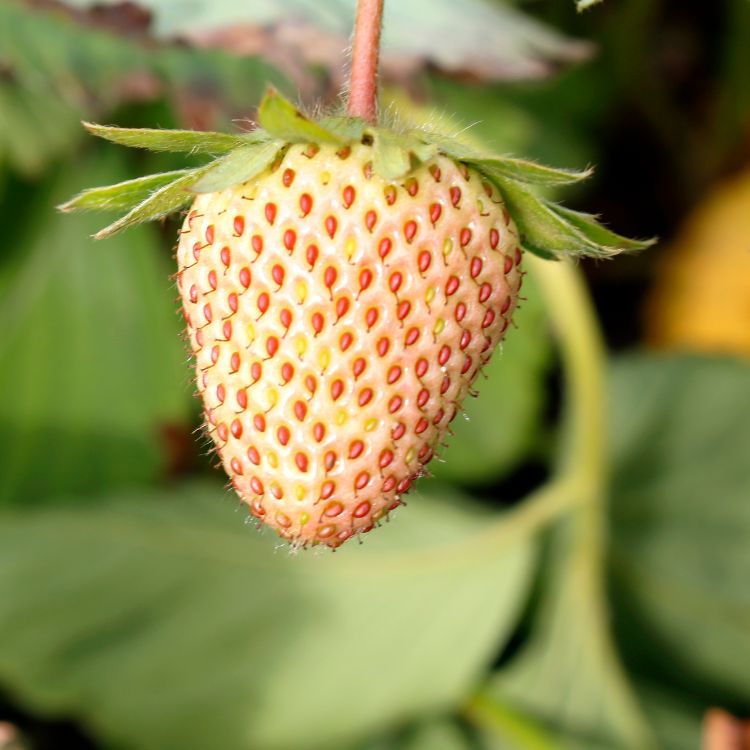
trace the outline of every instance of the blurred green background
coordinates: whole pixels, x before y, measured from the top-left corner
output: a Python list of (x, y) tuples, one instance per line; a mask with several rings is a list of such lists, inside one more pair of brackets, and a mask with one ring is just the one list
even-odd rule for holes
[[(750, 563), (750, 3), (746, 0), (609, 0), (578, 14), (572, 1), (386, 0), (382, 100), (405, 120), (446, 120), (494, 149), (569, 167), (597, 164), (595, 178), (561, 197), (573, 208), (600, 214), (618, 233), (661, 237), (657, 247), (637, 255), (529, 276), (518, 324), (491, 366), (444, 456), (388, 525), (333, 554), (289, 554), (270, 531), (256, 532), (207, 455), (171, 278), (176, 221), (141, 227), (96, 245), (88, 237), (104, 223), (99, 217), (58, 215), (53, 207), (79, 190), (185, 164), (96, 142), (79, 127), (82, 119), (122, 125), (230, 129), (251, 118), (267, 81), (303, 103), (337, 104), (354, 6), (347, 0), (157, 0), (99, 5), (83, 0), (0, 1), (0, 29), (0, 474), (0, 749), (5, 750), (430, 750), (683, 749), (736, 750), (750, 741)], [(576, 429), (605, 415), (609, 427), (589, 464), (577, 450)], [(554, 483), (566, 459), (575, 483)], [(601, 403), (595, 388), (603, 371), (607, 394)], [(607, 341), (606, 362), (598, 353), (597, 336)], [(575, 348), (588, 347), (584, 366)]]

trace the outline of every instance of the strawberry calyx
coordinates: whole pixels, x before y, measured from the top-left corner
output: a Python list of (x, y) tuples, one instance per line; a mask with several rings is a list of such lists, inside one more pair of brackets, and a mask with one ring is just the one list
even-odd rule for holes
[(100, 240), (134, 225), (161, 218), (188, 207), (198, 193), (216, 192), (252, 180), (282, 158), (290, 144), (334, 144), (344, 149), (357, 142), (373, 148), (372, 170), (384, 179), (395, 182), (404, 180), (414, 168), (440, 154), (473, 168), (500, 191), (509, 212), (519, 229), (524, 249), (547, 259), (559, 259), (566, 256), (610, 257), (621, 252), (640, 250), (652, 244), (654, 240), (632, 240), (608, 230), (591, 215), (573, 211), (538, 194), (535, 188), (560, 186), (586, 180), (593, 170), (558, 169), (515, 157), (483, 154), (460, 140), (429, 129), (396, 130), (347, 116), (329, 116), (316, 121), (307, 116), (271, 87), (259, 105), (256, 130), (235, 134), (181, 130), (122, 128), (83, 123), (93, 135), (121, 145), (155, 151), (213, 155), (214, 159), (198, 167), (145, 176), (113, 185), (87, 189), (59, 207), (61, 211), (92, 210), (120, 210), (126, 213), (94, 235)]

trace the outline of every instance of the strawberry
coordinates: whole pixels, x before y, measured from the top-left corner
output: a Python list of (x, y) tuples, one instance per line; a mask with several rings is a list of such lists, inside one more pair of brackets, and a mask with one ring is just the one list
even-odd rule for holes
[(510, 157), (485, 156), (443, 136), (423, 131), (397, 132), (350, 117), (311, 121), (272, 90), (260, 105), (258, 130), (236, 135), (182, 131), (134, 130), (88, 125), (95, 134), (118, 143), (154, 149), (222, 154), (205, 166), (141, 178), (117, 185), (83, 191), (62, 209), (127, 208), (127, 213), (96, 236), (103, 237), (139, 222), (164, 216), (191, 203), (177, 245), (178, 280), (208, 431), (234, 487), (255, 517), (295, 545), (338, 546), (354, 535), (370, 530), (395, 507), (441, 446), (469, 388), (509, 326), (521, 286), (521, 247), (546, 257), (585, 254), (601, 256), (645, 245), (614, 235), (589, 217), (536, 197), (529, 184), (561, 184), (581, 179), (589, 173), (558, 170)]
[(478, 173), (441, 155), (424, 162), (405, 179), (390, 183), (372, 171), (372, 147), (360, 144), (350, 147), (297, 145), (252, 181), (198, 197), (186, 217), (177, 250), (178, 276), (209, 431), (232, 483), (254, 516), (294, 543), (323, 543), (334, 548), (354, 534), (371, 530), (399, 501), (438, 449), (471, 384), (510, 324), (521, 282), (519, 237), (497, 189)]

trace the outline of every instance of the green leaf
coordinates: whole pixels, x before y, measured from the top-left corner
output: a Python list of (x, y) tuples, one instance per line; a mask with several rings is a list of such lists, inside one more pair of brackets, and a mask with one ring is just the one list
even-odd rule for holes
[(50, 189), (43, 189), (28, 214), (34, 219), (17, 241), (24, 251), (5, 257), (0, 268), (0, 386), (5, 394), (0, 441), (3, 469), (0, 473), (0, 504), (15, 501), (28, 504), (66, 493), (84, 493), (110, 486), (135, 485), (155, 480), (165, 474), (169, 457), (164, 433), (189, 430), (192, 392), (178, 320), (174, 314), (172, 269), (155, 233), (149, 229), (134, 230), (128, 237), (97, 246), (89, 238), (97, 219), (87, 215), (61, 216), (50, 209), (53, 200), (87, 183), (122, 179), (128, 174), (114, 153), (81, 161)]
[(60, 211), (69, 212), (81, 210), (103, 210), (120, 209), (128, 210), (138, 205), (146, 199), (156, 190), (171, 184), (177, 179), (189, 173), (193, 170), (175, 170), (175, 171), (160, 173), (137, 178), (112, 185), (86, 189), (71, 199), (59, 206)]
[[(585, 539), (571, 535), (574, 520), (570, 520), (555, 534), (553, 553), (547, 567), (550, 577), (536, 625), (530, 640), (508, 665), (498, 671), (479, 698), (487, 704), (519, 711), (562, 737), (571, 738), (571, 746), (578, 748), (626, 748), (630, 750), (646, 750), (654, 747), (650, 731), (640, 712), (610, 641), (606, 622), (602, 616), (605, 605), (591, 577)], [(534, 744), (518, 744), (520, 748), (536, 748)]]
[(451, 425), (454, 433), (444, 454), (429, 467), (438, 478), (460, 481), (467, 484), (487, 482), (505, 474), (527, 455), (531, 447), (538, 440), (546, 400), (546, 376), (551, 357), (551, 347), (546, 318), (540, 297), (531, 277), (527, 276), (524, 283), (524, 300), (514, 317), (519, 330), (510, 329), (506, 340), (483, 371), (484, 378), (477, 380), (478, 397), (464, 401), (465, 418), (458, 417)]
[(120, 145), (157, 151), (199, 154), (219, 154), (228, 152), (247, 143), (247, 137), (226, 133), (180, 130), (112, 127), (85, 122), (84, 126), (91, 134)]
[(412, 158), (421, 161), (426, 161), (433, 157), (438, 151), (438, 145), (434, 143), (426, 143), (420, 139), (416, 133), (404, 134), (385, 129), (378, 129), (372, 128), (374, 139), (374, 150), (373, 167), (376, 173), (386, 180), (396, 180), (405, 176), (412, 168)]
[(589, 178), (593, 173), (593, 169), (577, 170), (554, 168), (527, 160), (504, 156), (483, 157), (479, 158), (466, 158), (465, 160), (487, 175), (497, 177), (512, 179), (522, 183), (547, 186), (556, 186), (579, 182)]
[(691, 693), (714, 705), (723, 703), (722, 696), (732, 696), (739, 706), (750, 703), (750, 543), (750, 462), (747, 455), (750, 442), (750, 366), (745, 362), (684, 356), (641, 356), (622, 358), (613, 369), (612, 447), (614, 464), (611, 570), (617, 629), (629, 658), (655, 679), (682, 687), (689, 683)]
[(590, 8), (602, 2), (602, 0), (576, 0), (576, 7), (579, 12)]
[(283, 146), (281, 141), (274, 140), (269, 142), (241, 146), (215, 162), (205, 170), (199, 179), (189, 187), (193, 193), (206, 193), (218, 191), (243, 183), (254, 178), (270, 166)]
[(344, 144), (347, 140), (328, 130), (321, 125), (309, 119), (290, 102), (281, 96), (277, 90), (271, 87), (267, 91), (259, 106), (258, 113), (258, 121), (261, 127), (275, 138), (290, 143), (329, 143), (339, 145)]
[(359, 118), (354, 118), (343, 116), (331, 116), (320, 119), (320, 125), (328, 131), (331, 132), (349, 142), (356, 141), (361, 141), (368, 127), (368, 123)]
[(566, 256), (587, 256), (601, 258), (610, 257), (621, 252), (648, 246), (652, 241), (641, 242), (622, 238), (601, 226), (591, 216), (568, 211), (539, 197), (530, 189), (513, 180), (493, 176), (493, 180), (497, 185), (521, 234), (521, 242), (524, 248), (544, 258), (558, 258)]
[(125, 215), (98, 232), (94, 235), (95, 239), (105, 239), (135, 225), (162, 218), (185, 207), (194, 200), (195, 196), (191, 191), (194, 184), (207, 171), (208, 167), (187, 170), (183, 176), (152, 192), (142, 201), (135, 206)]
[(361, 545), (351, 544), (331, 555), (273, 553), (277, 537), (247, 528), (225, 491), (214, 485), (184, 485), (172, 491), (110, 497), (82, 508), (0, 514), (0, 682), (34, 710), (76, 717), (109, 742), (151, 750), (167, 748), (241, 750), (336, 747), (401, 725), (407, 720), (456, 705), (510, 635), (527, 591), (534, 558), (531, 540), (508, 534), (504, 543), (481, 543), (491, 516), (465, 499), (419, 496)]
[(640, 240), (634, 240), (615, 233), (600, 224), (595, 216), (587, 213), (579, 212), (569, 209), (559, 204), (547, 203), (552, 210), (585, 235), (588, 240), (603, 247), (619, 248), (623, 251), (636, 251), (648, 248), (655, 243), (656, 239)]

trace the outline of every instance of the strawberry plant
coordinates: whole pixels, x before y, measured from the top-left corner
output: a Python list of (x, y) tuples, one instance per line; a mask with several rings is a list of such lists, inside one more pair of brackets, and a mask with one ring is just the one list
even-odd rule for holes
[[(346, 2), (196, 3), (189, 14), (173, 0), (143, 0), (142, 6), (30, 5), (13, 0), (0, 7), (0, 181), (5, 249), (0, 260), (0, 382), (8, 395), (0, 414), (0, 740), (30, 747), (267, 750), (454, 750), (537, 749), (678, 750), (699, 745), (703, 716), (708, 737), (741, 736), (749, 696), (747, 627), (748, 365), (743, 360), (643, 351), (612, 356), (605, 346), (635, 327), (640, 303), (632, 282), (660, 253), (610, 231), (584, 209), (599, 212), (634, 235), (671, 234), (648, 207), (687, 188), (643, 138), (644, 124), (624, 109), (624, 91), (648, 92), (656, 79), (639, 69), (654, 59), (633, 40), (672, 37), (645, 24), (663, 4), (550, 1), (535, 8), (537, 21), (499, 3), (416, 0), (389, 7), (379, 65), (380, 1), (360, 2), (346, 100), (338, 99)], [(743, 53), (743, 3), (735, 11), (725, 59), (737, 82)], [(735, 235), (707, 219), (695, 241)], [(545, 165), (601, 162), (596, 174)], [(686, 174), (708, 169), (695, 147)], [(619, 127), (627, 134), (627, 153), (608, 140)], [(570, 37), (537, 20), (548, 12)], [(232, 28), (213, 28), (229, 12)]]

